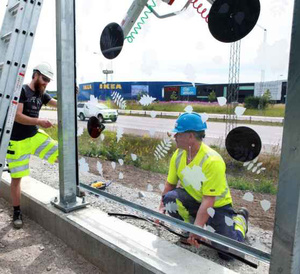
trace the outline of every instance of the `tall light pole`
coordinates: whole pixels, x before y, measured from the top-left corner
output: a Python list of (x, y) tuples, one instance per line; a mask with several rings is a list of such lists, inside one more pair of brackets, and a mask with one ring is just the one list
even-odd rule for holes
[[(260, 95), (264, 94), (263, 93), (263, 89), (265, 78), (265, 61), (264, 59), (262, 62), (261, 72), (260, 87)], [(266, 53), (266, 49), (267, 33), (267, 29), (263, 27), (258, 24), (255, 25), (257, 26), (263, 30), (264, 31), (263, 42), (263, 58), (265, 59)]]
[(101, 71), (104, 72), (102, 73), (106, 75), (106, 84), (108, 81), (108, 74), (113, 74), (113, 70), (106, 70), (108, 69)]
[[(105, 81), (106, 84), (108, 81), (108, 74), (113, 74), (112, 66), (112, 62), (111, 60), (110, 65), (111, 69), (109, 69), (111, 70), (107, 69), (108, 66), (106, 65), (106, 69), (102, 70), (103, 74), (107, 75), (105, 77), (106, 80)], [(98, 52), (93, 52), (93, 54), (102, 56), (102, 53)], [(112, 82), (112, 77), (111, 80)]]

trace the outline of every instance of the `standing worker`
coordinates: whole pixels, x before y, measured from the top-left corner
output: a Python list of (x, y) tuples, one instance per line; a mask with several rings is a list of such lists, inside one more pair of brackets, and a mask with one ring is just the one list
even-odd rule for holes
[[(171, 216), (185, 221), (201, 227), (208, 225), (212, 227), (216, 233), (223, 235), (243, 243), (248, 229), (248, 211), (244, 208), (240, 209), (236, 214), (232, 207), (232, 200), (229, 188), (226, 179), (226, 166), (221, 156), (207, 145), (203, 143), (207, 126), (198, 113), (192, 113), (184, 113), (177, 119), (174, 130), (177, 149), (173, 155), (170, 162), (169, 172), (159, 207), (161, 213), (167, 213)], [(198, 247), (197, 239), (201, 239), (201, 237), (190, 233), (187, 242)], [(180, 182), (177, 188), (178, 181)]]
[(31, 82), (27, 85), (23, 85), (20, 96), (14, 123), (11, 137), (6, 157), (11, 177), (11, 196), (13, 208), (13, 226), (18, 229), (23, 226), (22, 215), (20, 206), (21, 190), (21, 178), (30, 175), (29, 165), (30, 155), (35, 155), (42, 159), (46, 160), (52, 164), (57, 161), (58, 153), (58, 148), (57, 141), (53, 140), (43, 131), (38, 127), (47, 128), (54, 126), (48, 119), (39, 118), (39, 113), (43, 104), (53, 107), (57, 107), (57, 101), (45, 92), (48, 84), (53, 78), (54, 72), (48, 63), (41, 63), (34, 68)]

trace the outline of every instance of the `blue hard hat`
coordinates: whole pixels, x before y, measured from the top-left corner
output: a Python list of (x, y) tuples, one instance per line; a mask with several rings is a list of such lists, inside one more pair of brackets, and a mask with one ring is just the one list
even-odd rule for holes
[(207, 129), (207, 126), (205, 122), (203, 123), (201, 116), (197, 113), (193, 112), (191, 113), (185, 113), (179, 116), (180, 117), (176, 120), (175, 127), (172, 131), (172, 132), (179, 133), (189, 131), (203, 131)]

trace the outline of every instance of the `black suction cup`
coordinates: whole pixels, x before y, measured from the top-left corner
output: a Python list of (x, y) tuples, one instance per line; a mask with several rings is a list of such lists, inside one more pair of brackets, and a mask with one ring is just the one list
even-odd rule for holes
[(105, 126), (101, 123), (100, 122), (98, 118), (94, 116), (92, 116), (88, 121), (87, 125), (87, 129), (89, 134), (92, 138), (98, 138), (102, 132), (105, 128)]
[(216, 0), (211, 7), (208, 19), (208, 23), (209, 29), (212, 35), (218, 40), (222, 42), (235, 42), (241, 39), (247, 35), (254, 27), (259, 17), (260, 11), (260, 4), (259, 0)]
[(237, 127), (230, 131), (226, 138), (226, 143), (225, 141), (226, 148), (230, 156), (237, 161), (246, 162), (250, 161), (256, 158), (259, 154), (262, 146), (260, 137), (254, 130), (248, 127), (242, 127)]
[(100, 47), (101, 51), (105, 58), (109, 59), (113, 59), (117, 57), (121, 51), (123, 46), (124, 40), (124, 35), (122, 27), (119, 24), (115, 23), (111, 23), (106, 26), (102, 32), (100, 39)]

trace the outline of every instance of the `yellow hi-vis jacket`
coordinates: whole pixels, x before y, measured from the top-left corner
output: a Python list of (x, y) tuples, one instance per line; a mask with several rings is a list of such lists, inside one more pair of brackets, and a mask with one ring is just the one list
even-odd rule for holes
[(185, 150), (177, 149), (171, 158), (167, 182), (172, 185), (177, 185), (179, 179), (182, 187), (197, 201), (201, 203), (203, 195), (208, 196), (216, 196), (214, 207), (221, 207), (232, 203), (232, 199), (226, 178), (226, 166), (222, 158), (218, 153), (202, 142), (199, 151), (192, 161), (187, 166), (187, 154)]

